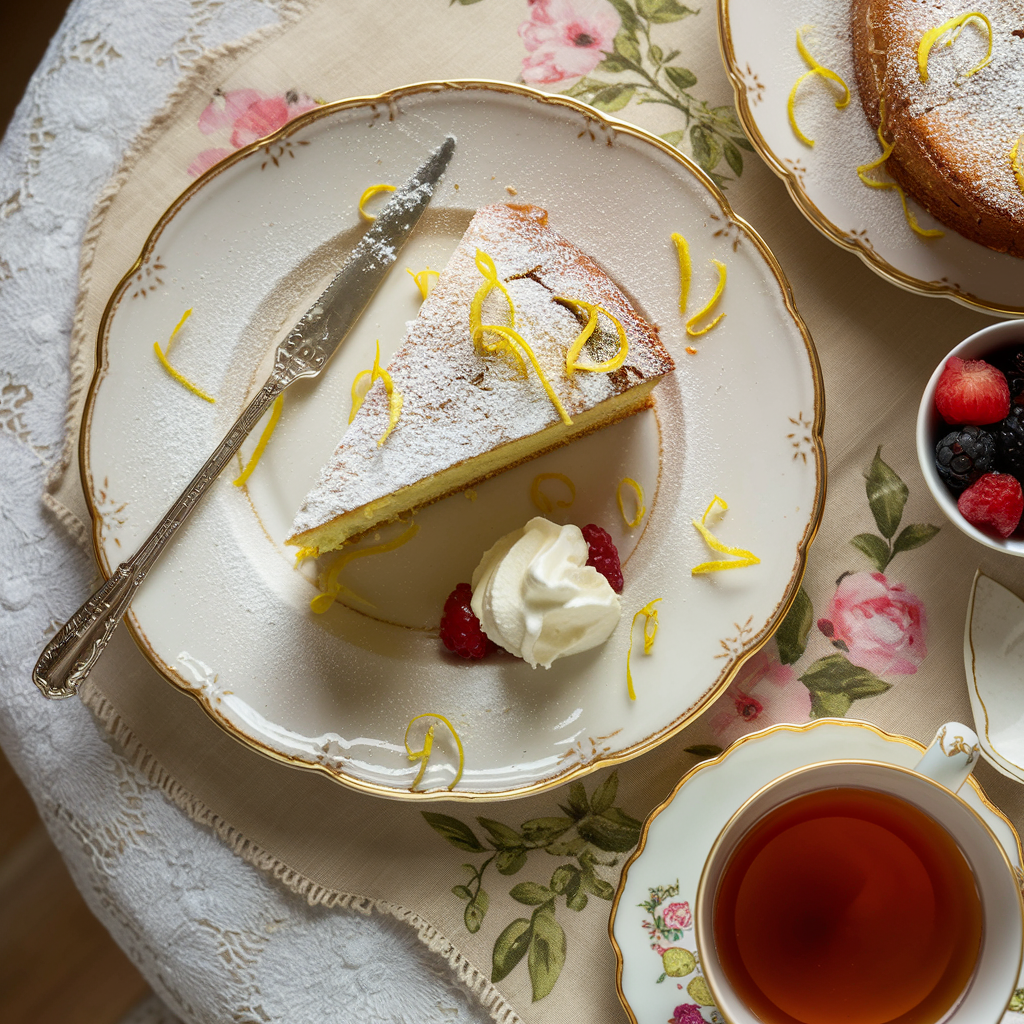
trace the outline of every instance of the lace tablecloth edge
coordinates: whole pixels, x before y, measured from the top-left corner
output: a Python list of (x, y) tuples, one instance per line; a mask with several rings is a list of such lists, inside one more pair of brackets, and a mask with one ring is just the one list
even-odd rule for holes
[(382, 900), (324, 887), (293, 869), (249, 839), (177, 782), (135, 736), (116, 708), (88, 678), (80, 688), (80, 698), (105, 732), (122, 750), (127, 760), (194, 822), (208, 828), (239, 858), (271, 876), (291, 892), (305, 899), (308, 905), (350, 909), (368, 916), (374, 912), (387, 914), (412, 927), (421, 943), (444, 960), (454, 975), (478, 1000), (480, 1004), (498, 1024), (522, 1024), (522, 1019), (485, 974), (461, 953), (448, 938), (413, 910)]
[(42, 497), (42, 504), (67, 530), (72, 539), (91, 553), (90, 525), (56, 495), (76, 457), (84, 394), (90, 385), (94, 369), (89, 370), (88, 346), (96, 344), (96, 339), (86, 333), (85, 326), (88, 297), (92, 282), (92, 268), (102, 226), (114, 198), (126, 182), (140, 156), (158, 137), (165, 123), (173, 118), (178, 105), (187, 100), (197, 78), (219, 61), (235, 55), (284, 31), (320, 0), (283, 0), (280, 9), (280, 20), (239, 39), (207, 51), (194, 62), (175, 88), (169, 93), (163, 106), (152, 118), (125, 153), (117, 170), (101, 191), (90, 215), (82, 243), (79, 261), (79, 283), (72, 328), (69, 358), (70, 385), (65, 416), (63, 447), (47, 474)]

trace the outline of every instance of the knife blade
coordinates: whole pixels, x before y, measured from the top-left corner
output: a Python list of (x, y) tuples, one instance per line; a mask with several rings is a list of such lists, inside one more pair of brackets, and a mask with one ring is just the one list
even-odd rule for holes
[(297, 379), (318, 376), (331, 356), (343, 342), (381, 284), (430, 201), (455, 149), (455, 138), (449, 135), (392, 197), (329, 284), (277, 347), (273, 372), (208, 459), (135, 554), (123, 563), (62, 627), (43, 650), (32, 672), (33, 680), (45, 697), (58, 700), (73, 696), (99, 658), (153, 564), (273, 401)]

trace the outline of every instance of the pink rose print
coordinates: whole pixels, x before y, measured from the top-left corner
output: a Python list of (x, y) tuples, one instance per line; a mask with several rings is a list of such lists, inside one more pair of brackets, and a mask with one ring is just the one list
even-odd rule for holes
[(899, 583), (892, 583), (880, 572), (861, 572), (842, 577), (829, 607), (827, 617), (818, 620), (819, 630), (836, 645), (846, 651), (849, 662), (878, 676), (891, 674), (914, 675), (927, 653), (925, 637), (927, 621), (925, 608), (921, 600)]
[(692, 914), (689, 902), (676, 902), (668, 905), (664, 910), (662, 916), (664, 925), (668, 928), (687, 929), (692, 927)]
[(519, 33), (529, 53), (523, 60), (523, 82), (548, 85), (590, 74), (603, 58), (604, 52), (613, 50), (613, 40), (622, 23), (620, 17), (608, 0), (529, 0), (530, 16), (519, 26)]
[(307, 96), (290, 91), (283, 96), (266, 96), (254, 89), (240, 89), (217, 94), (200, 116), (198, 126), (202, 134), (209, 135), (230, 130), (228, 141), (231, 148), (220, 147), (203, 150), (188, 167), (189, 176), (197, 177), (233, 151), (243, 147), (275, 131), (294, 118), (319, 105)]
[(674, 1009), (673, 1017), (669, 1024), (706, 1024), (698, 1006), (692, 1003), (690, 1004), (681, 1004)]
[(811, 694), (798, 678), (794, 668), (780, 663), (776, 643), (772, 641), (748, 659), (716, 705), (717, 713), (710, 719), (710, 727), (723, 747), (730, 744), (741, 736), (783, 722), (799, 723), (808, 720), (811, 708)]

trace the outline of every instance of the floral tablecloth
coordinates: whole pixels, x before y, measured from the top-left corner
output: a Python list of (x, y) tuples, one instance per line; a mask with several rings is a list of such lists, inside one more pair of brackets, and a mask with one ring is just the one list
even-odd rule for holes
[[(0, 150), (0, 464), (2, 468), (0, 742), (29, 788), (87, 900), (175, 1014), (185, 1021), (441, 1020), (594, 1020), (620, 1015), (606, 930), (608, 908), (624, 855), (635, 845), (643, 816), (696, 761), (763, 726), (827, 715), (860, 717), (923, 740), (946, 718), (970, 720), (960, 649), (969, 582), (977, 567), (1024, 594), (1024, 572), (1012, 561), (972, 545), (940, 516), (917, 470), (912, 425), (920, 390), (939, 357), (987, 318), (951, 304), (899, 292), (822, 238), (804, 221), (742, 135), (718, 53), (713, 10), (662, 0), (381, 0), (371, 5), (289, 0), (174, 0), (142, 8), (119, 0), (77, 0), (36, 75)], [(707, 170), (778, 255), (818, 346), (826, 382), (830, 497), (803, 588), (784, 625), (700, 722), (644, 758), (560, 791), (471, 813), (385, 807), (240, 752), (185, 699), (151, 683), (152, 672), (123, 635), (108, 657), (112, 668), (84, 694), (99, 723), (80, 704), (46, 705), (28, 680), (39, 646), (87, 594), (94, 577), (72, 444), (100, 309), (158, 214), (201, 170), (322, 100), (373, 93), (407, 81), (451, 77), (508, 78), (577, 97), (662, 136)], [(689, 904), (659, 892), (661, 956), (689, 926)], [(1021, 790), (985, 768), (978, 775), (1019, 829), (1024, 820)], [(714, 1014), (695, 978), (679, 986), (676, 1022), (710, 1020)], [(228, 793), (232, 775), (258, 778), (280, 821)], [(151, 752), (164, 742), (158, 717), (189, 723), (173, 769)], [(293, 786), (316, 788), (320, 821), (304, 820)], [(794, 458), (803, 457), (808, 420), (792, 420)], [(84, 246), (82, 293), (75, 304), (78, 257)], [(317, 846), (317, 832), (333, 837), (332, 856)], [(64, 431), (69, 377), (73, 412)]]

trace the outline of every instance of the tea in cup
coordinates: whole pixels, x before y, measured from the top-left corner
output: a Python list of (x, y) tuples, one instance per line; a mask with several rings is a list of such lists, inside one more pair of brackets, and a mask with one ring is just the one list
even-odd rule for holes
[(696, 934), (703, 970), (718, 1007), (730, 1024), (847, 1024), (998, 1024), (1017, 983), (1024, 944), (1024, 906), (1014, 869), (988, 825), (956, 794), (978, 756), (977, 736), (959, 723), (946, 723), (915, 770), (869, 761), (826, 761), (789, 772), (756, 792), (731, 818), (712, 847), (697, 893)]

